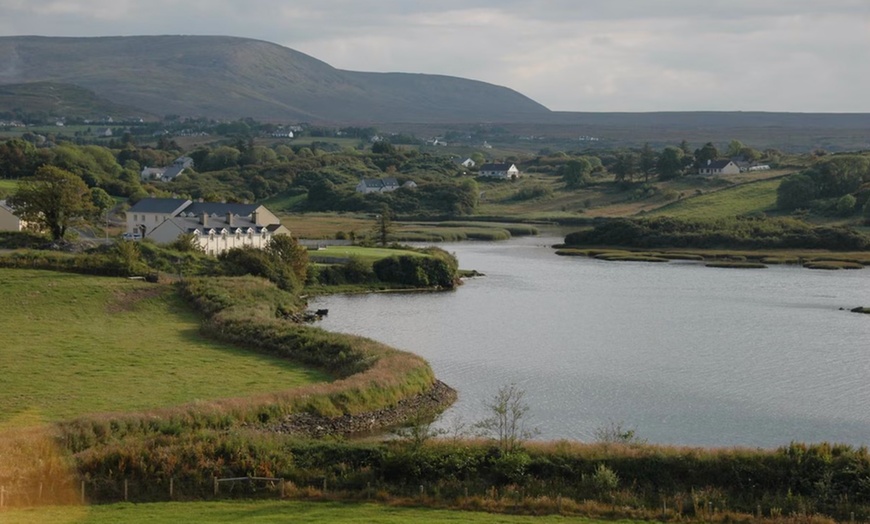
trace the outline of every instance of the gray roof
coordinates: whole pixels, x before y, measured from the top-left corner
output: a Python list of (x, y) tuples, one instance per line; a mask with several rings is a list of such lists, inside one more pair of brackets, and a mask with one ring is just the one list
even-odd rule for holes
[(8, 204), (6, 200), (0, 200), (0, 208), (3, 208), (14, 214), (15, 210)]
[(228, 213), (241, 216), (248, 216), (260, 206), (256, 204), (226, 203), (212, 202), (194, 202), (182, 211), (186, 214), (190, 214), (201, 215), (205, 213), (209, 215), (225, 215)]
[(375, 179), (363, 179), (363, 184), (367, 187), (373, 188), (390, 187), (399, 187), (397, 179), (390, 177), (391, 178)]
[(182, 166), (175, 165), (166, 168), (162, 174), (161, 178), (168, 180), (172, 180), (182, 173), (186, 169)]
[(193, 233), (197, 231), (203, 234), (207, 234), (209, 230), (214, 230), (218, 231), (225, 229), (233, 233), (240, 228), (242, 233), (246, 233), (248, 229), (252, 229), (257, 235), (268, 228), (265, 226), (259, 226), (250, 220), (243, 217), (233, 217), (233, 225), (229, 225), (225, 216), (221, 217), (209, 217), (206, 225), (201, 224), (200, 219), (193, 217), (176, 217), (166, 220), (175, 225), (182, 230), (188, 233)]
[(481, 171), (502, 171), (506, 172), (515, 164), (507, 163), (485, 163), (480, 168)]
[(190, 200), (182, 199), (154, 198), (146, 198), (139, 201), (130, 208), (128, 212), (139, 213), (160, 213), (167, 214), (176, 212), (185, 207), (185, 205), (190, 204)]

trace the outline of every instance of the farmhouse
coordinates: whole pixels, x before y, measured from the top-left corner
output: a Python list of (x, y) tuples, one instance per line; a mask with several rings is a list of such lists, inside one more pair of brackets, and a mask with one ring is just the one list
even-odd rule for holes
[(13, 208), (4, 200), (0, 200), (0, 231), (21, 231), (26, 228), (27, 223), (21, 220), (16, 214)]
[(488, 177), (504, 179), (515, 179), (520, 176), (520, 172), (514, 164), (504, 163), (486, 163), (481, 166), (479, 176), (483, 176)]
[(170, 243), (183, 234), (192, 234), (201, 247), (208, 253), (215, 255), (232, 248), (247, 245), (259, 248), (265, 246), (275, 234), (290, 234), (290, 232), (271, 211), (261, 205), (255, 204), (196, 202), (183, 199), (146, 198), (139, 201), (127, 211), (127, 233), (138, 233), (159, 243)]
[(716, 175), (735, 174), (739, 174), (741, 171), (740, 167), (732, 160), (724, 159), (726, 160), (708, 160), (707, 163), (699, 168), (699, 174), (704, 175)]
[(356, 191), (364, 194), (380, 192), (379, 193), (389, 192), (397, 190), (400, 186), (396, 178), (384, 178), (382, 179), (363, 179), (356, 187)]
[(152, 168), (146, 167), (141, 171), (140, 175), (141, 181), (157, 181), (168, 182), (173, 180), (187, 169), (191, 169), (194, 164), (193, 158), (182, 156), (175, 160), (171, 166), (159, 168)]

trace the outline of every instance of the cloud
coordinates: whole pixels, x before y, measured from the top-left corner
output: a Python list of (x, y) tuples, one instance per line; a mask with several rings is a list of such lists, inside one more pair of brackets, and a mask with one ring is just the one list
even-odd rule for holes
[(437, 2), (326, 0), (191, 0), (181, 3), (171, 0), (54, 0), (42, 1), (0, 0), (0, 34), (35, 34), (69, 36), (156, 34), (217, 34), (257, 38), (294, 48), (340, 68), (357, 70), (421, 72), (462, 76), (511, 87), (554, 109), (598, 111), (713, 110), (828, 111), (870, 112), (870, 72), (862, 57), (870, 47), (870, 3), (865, 0), (784, 0), (712, 2), (699, 3), (695, 0), (500, 0), (444, 0)]

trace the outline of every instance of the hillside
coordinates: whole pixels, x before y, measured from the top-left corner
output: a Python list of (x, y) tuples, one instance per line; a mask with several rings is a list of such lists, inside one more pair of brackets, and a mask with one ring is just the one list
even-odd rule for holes
[(117, 117), (130, 116), (145, 117), (149, 116), (140, 109), (121, 104), (114, 103), (98, 96), (92, 91), (75, 85), (46, 82), (36, 82), (32, 83), (0, 85), (0, 111), (11, 111), (29, 114), (61, 115), (70, 118), (91, 118), (98, 115), (103, 116), (109, 115)]
[(472, 80), (435, 75), (395, 73), (363, 73), (340, 70), (305, 54), (268, 42), (240, 38), (213, 36), (156, 36), (73, 38), (23, 36), (19, 37), (0, 37), (0, 84), (51, 82), (73, 84), (89, 90), (110, 101), (139, 108), (145, 112), (158, 115), (174, 114), (223, 118), (251, 118), (268, 121), (408, 121), (425, 122), (521, 120), (550, 113), (545, 107), (510, 89)]

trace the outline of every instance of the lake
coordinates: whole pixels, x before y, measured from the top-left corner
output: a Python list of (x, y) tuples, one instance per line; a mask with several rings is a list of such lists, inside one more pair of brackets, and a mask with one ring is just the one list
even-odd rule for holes
[(486, 417), (485, 403), (504, 385), (514, 383), (524, 390), (529, 407), (529, 424), (541, 430), (538, 438), (594, 441), (596, 429), (619, 422), (650, 442), (680, 445), (774, 447), (794, 441), (870, 445), (870, 317), (838, 309), (870, 305), (870, 270), (820, 271), (780, 265), (761, 270), (707, 268), (695, 262), (648, 263), (612, 262), (555, 255), (549, 245), (562, 241), (556, 237), (526, 237), (498, 243), (468, 242), (440, 246), (457, 255), (461, 267), (485, 273), (450, 293), (380, 294), (319, 297), (310, 307), (330, 309), (321, 325), (324, 329), (366, 336), (427, 358), (439, 378), (459, 391), (459, 400), (442, 418), (444, 429)]

